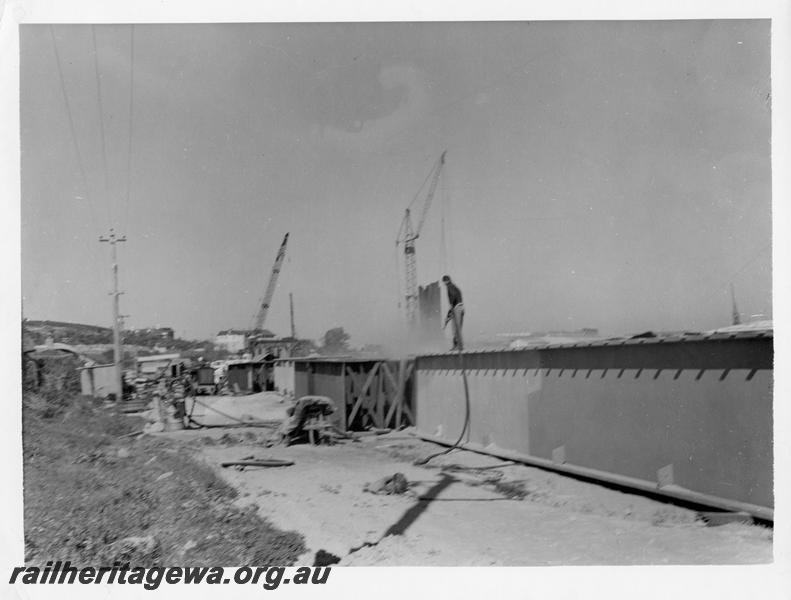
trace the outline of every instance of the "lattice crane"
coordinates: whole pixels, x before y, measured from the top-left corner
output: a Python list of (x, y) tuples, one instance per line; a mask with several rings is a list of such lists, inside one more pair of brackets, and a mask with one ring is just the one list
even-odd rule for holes
[(410, 326), (415, 326), (417, 317), (417, 275), (415, 243), (419, 236), (426, 219), (427, 214), (434, 196), (440, 175), (445, 162), (446, 150), (441, 155), (433, 167), (427, 178), (431, 178), (430, 184), (417, 225), (414, 229), (412, 225), (410, 208), (405, 208), (405, 214), (400, 227), (395, 246), (402, 244), (404, 249), (405, 269), (405, 296), (407, 321)]
[(289, 233), (286, 233), (278, 251), (270, 277), (261, 305), (254, 322), (254, 330), (262, 330), (270, 305), (275, 289), (277, 281), (286, 252), (286, 248), (289, 236)]

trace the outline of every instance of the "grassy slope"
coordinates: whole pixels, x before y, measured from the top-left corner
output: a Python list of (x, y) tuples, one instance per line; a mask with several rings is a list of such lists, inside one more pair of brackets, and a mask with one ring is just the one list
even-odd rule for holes
[[(120, 436), (140, 428), (140, 422), (80, 397), (63, 402), (53, 416), (50, 402), (28, 395), (23, 410), (24, 478), (26, 561), (31, 565), (53, 560), (69, 560), (74, 564), (93, 565), (110, 564), (117, 559), (126, 559), (139, 566), (290, 565), (305, 550), (299, 534), (276, 530), (256, 514), (254, 509), (241, 509), (232, 504), (237, 492), (217, 477), (209, 467), (191, 459), (189, 447), (146, 436), (132, 438)], [(110, 543), (128, 536), (154, 536), (160, 546), (153, 556), (120, 556), (109, 551)]]

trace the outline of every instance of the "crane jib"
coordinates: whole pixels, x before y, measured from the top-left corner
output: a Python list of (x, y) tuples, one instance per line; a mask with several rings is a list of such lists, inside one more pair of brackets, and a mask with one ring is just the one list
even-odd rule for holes
[(258, 330), (262, 329), (269, 309), (283, 261), (285, 256), (289, 233), (286, 233), (279, 249), (262, 302), (261, 306), (255, 320), (254, 329)]
[[(410, 208), (406, 208), (396, 244), (404, 243), (405, 266), (406, 302), (407, 321), (413, 326), (416, 321), (417, 286), (416, 249), (414, 243), (420, 235), (432, 202), (445, 161), (447, 151), (444, 150), (425, 180), (430, 182), (416, 227), (413, 231)], [(421, 189), (425, 185), (425, 181), (419, 188)]]

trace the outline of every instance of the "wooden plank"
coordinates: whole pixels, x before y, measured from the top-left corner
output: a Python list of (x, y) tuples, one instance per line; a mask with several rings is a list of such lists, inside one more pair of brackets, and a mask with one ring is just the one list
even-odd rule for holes
[(367, 392), (379, 368), (379, 363), (376, 363), (370, 372), (358, 396), (357, 396), (355, 404), (347, 422), (347, 426), (350, 426), (360, 409)]
[(347, 366), (346, 370), (351, 379), (350, 389), (350, 393), (354, 395), (361, 390), (364, 384), (364, 380), (361, 374), (357, 373), (349, 366)]
[(404, 378), (406, 382), (412, 374), (415, 368), (415, 362), (413, 361), (406, 361), (406, 359), (403, 359), (406, 364), (406, 373)]
[(353, 394), (355, 386), (358, 385), (357, 380), (357, 375), (352, 368), (348, 365), (346, 365), (346, 373), (349, 377), (349, 392)]
[(347, 429), (346, 422), (347, 405), (348, 391), (346, 369), (341, 369), (340, 375), (341, 379), (341, 389), (343, 390), (338, 409), (340, 414), (335, 417), (336, 422), (340, 424), (340, 428), (344, 431)]
[[(353, 409), (353, 404), (358, 404), (357, 411), (364, 407), (367, 393), (366, 384), (366, 378), (372, 373), (364, 371), (360, 372), (351, 367), (347, 371), (352, 380), (349, 393), (349, 407)], [(347, 410), (348, 418), (347, 416), (346, 427), (350, 426), (355, 416), (352, 411), (351, 415)], [(360, 401), (362, 397), (362, 402)]]
[[(377, 404), (377, 408), (378, 428), (385, 428), (384, 420), (385, 412), (385, 407), (388, 396), (387, 391), (387, 379), (383, 374), (383, 369), (380, 367), (379, 378), (380, 382), (379, 389), (379, 398)], [(382, 367), (386, 366), (383, 362)]]
[(397, 429), (400, 424), (401, 411), (400, 410), (400, 405), (403, 400), (404, 382), (404, 359), (399, 360), (397, 375), (397, 383), (395, 387), (395, 393), (392, 399), (391, 405), (386, 417), (384, 427), (389, 427), (392, 418), (396, 413), (396, 423), (394, 427)]
[(382, 362), (382, 369), (390, 383), (394, 391), (398, 389), (398, 385), (386, 362)]
[(383, 385), (383, 400), (380, 415), (382, 422), (381, 427), (385, 428), (389, 426), (389, 423), (392, 418), (393, 412), (397, 402), (397, 396), (399, 391), (398, 384), (391, 370), (390, 365), (386, 362), (382, 362), (382, 371), (384, 372), (386, 379)]
[(408, 424), (411, 425), (415, 425), (415, 421), (414, 416), (411, 409), (410, 408), (406, 403), (403, 403), (403, 409), (404, 413), (408, 416)]
[[(406, 389), (407, 383), (413, 375), (415, 370), (415, 361), (406, 362), (404, 370), (402, 400), (399, 404), (399, 407), (397, 413), (397, 427), (401, 427), (404, 411), (409, 413), (408, 425), (416, 425), (414, 416), (406, 401)], [(414, 390), (410, 397), (415, 398)]]
[(378, 373), (371, 386), (371, 397), (363, 402), (361, 413), (367, 413), (375, 427), (379, 427), (376, 416), (377, 410), (377, 406), (380, 394), (380, 386), (381, 382), (380, 373)]

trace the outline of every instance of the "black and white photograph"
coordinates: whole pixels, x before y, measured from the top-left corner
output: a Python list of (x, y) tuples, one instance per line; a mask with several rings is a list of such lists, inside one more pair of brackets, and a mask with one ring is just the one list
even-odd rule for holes
[[(6, 149), (17, 195), (4, 200), (19, 268), (3, 309), (9, 340), (10, 465), (17, 529), (8, 529), (8, 581), (22, 593), (126, 586), (125, 594), (212, 584), (231, 595), (300, 588), (333, 593), (333, 577), (389, 584), (368, 567), (484, 567), (492, 577), (510, 567), (563, 567), (536, 571), (562, 580), (567, 567), (599, 567), (602, 584), (621, 567), (765, 568), (765, 594), (775, 598), (777, 558), (788, 542), (775, 538), (776, 481), (782, 431), (774, 328), (778, 264), (777, 138), (778, 111), (789, 90), (776, 91), (777, 34), (789, 24), (766, 13), (718, 16), (714, 9), (681, 18), (575, 14), (533, 19), (527, 11), (507, 18), (350, 17), (319, 11), (313, 17), (224, 19), (143, 17), (47, 19), (26, 3), (6, 3), (2, 35), (18, 44), (18, 61), (2, 60), (18, 84)], [(655, 573), (639, 581), (651, 587), (666, 577)]]

